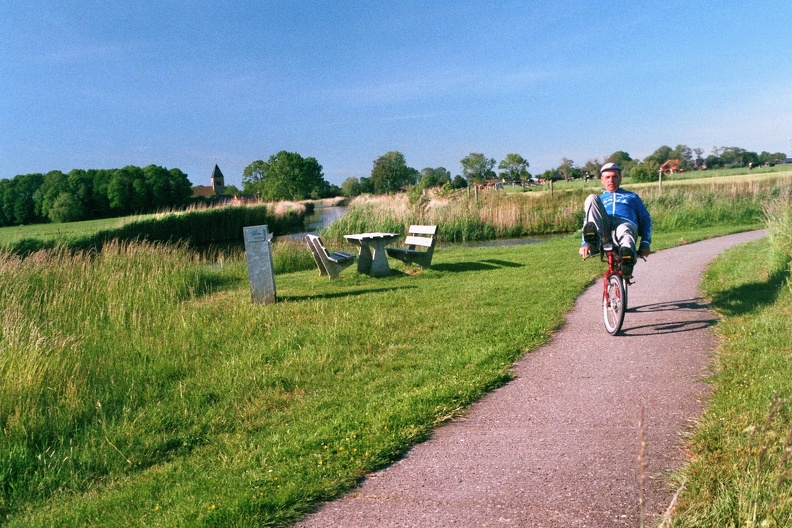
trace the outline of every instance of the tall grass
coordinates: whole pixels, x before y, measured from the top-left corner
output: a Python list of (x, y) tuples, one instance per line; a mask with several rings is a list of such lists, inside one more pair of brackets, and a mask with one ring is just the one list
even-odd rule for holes
[[(454, 242), (558, 233), (569, 233), (579, 229), (582, 222), (582, 203), (587, 194), (600, 191), (593, 187), (554, 193), (522, 193), (484, 192), (477, 200), (462, 192), (447, 196), (426, 195), (412, 202), (406, 194), (389, 197), (358, 197), (350, 203), (348, 214), (330, 226), (324, 234), (327, 239), (337, 243), (343, 241), (343, 235), (355, 232), (378, 231), (406, 232), (410, 224), (427, 224), (438, 225), (438, 236), (441, 241)], [(640, 193), (652, 215), (656, 230), (676, 231), (723, 224), (759, 225), (762, 220), (764, 203), (787, 192), (792, 183), (771, 179), (767, 180), (725, 181), (712, 181), (697, 185), (666, 186), (661, 192), (656, 186), (640, 188)]]
[[(203, 293), (211, 282), (189, 253), (178, 247), (112, 243), (99, 254), (80, 253), (73, 255), (63, 250), (35, 253), (25, 260), (6, 254), (0, 261), (0, 308), (2, 322), (0, 364), (0, 461), (2, 489), (0, 496), (0, 518), (20, 496), (44, 497), (61, 488), (81, 490), (104, 474), (127, 471), (189, 445), (189, 440), (166, 445), (158, 437), (169, 436), (168, 421), (183, 421), (178, 409), (160, 406), (170, 389), (151, 380), (183, 378), (193, 368), (189, 356), (189, 338), (173, 339), (186, 334), (185, 320), (166, 307)], [(171, 419), (158, 424), (129, 424), (125, 434), (109, 433), (123, 416), (134, 415), (141, 406), (160, 407), (160, 412), (175, 413)], [(119, 446), (124, 446), (124, 457), (118, 457)]]
[(764, 207), (764, 211), (770, 240), (773, 248), (779, 257), (786, 260), (790, 265), (790, 270), (792, 270), (792, 189), (788, 188), (785, 191), (766, 203)]

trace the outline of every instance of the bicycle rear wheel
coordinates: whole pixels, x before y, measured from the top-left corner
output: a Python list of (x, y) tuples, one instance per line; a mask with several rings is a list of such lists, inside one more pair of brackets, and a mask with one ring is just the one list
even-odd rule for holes
[(613, 274), (608, 277), (603, 297), (603, 318), (605, 327), (609, 334), (616, 335), (621, 329), (624, 319), (627, 298), (625, 285), (623, 280), (619, 275)]

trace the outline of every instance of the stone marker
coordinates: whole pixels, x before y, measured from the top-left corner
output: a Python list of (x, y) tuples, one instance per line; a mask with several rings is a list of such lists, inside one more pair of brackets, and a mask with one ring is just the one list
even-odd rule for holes
[(274, 277), (274, 267), (272, 257), (271, 237), (265, 224), (261, 226), (249, 226), (243, 228), (248, 272), (252, 299), (253, 303), (271, 304), (276, 302), (276, 291)]

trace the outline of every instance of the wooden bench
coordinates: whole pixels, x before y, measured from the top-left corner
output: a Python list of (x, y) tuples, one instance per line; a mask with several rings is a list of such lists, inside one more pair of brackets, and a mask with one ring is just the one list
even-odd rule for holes
[(315, 235), (307, 234), (305, 238), (308, 246), (320, 272), (320, 276), (328, 274), (329, 280), (338, 279), (340, 271), (353, 264), (356, 258), (354, 254), (343, 252), (337, 252), (329, 253), (325, 247), (320, 237)]
[[(417, 225), (411, 225), (406, 236), (405, 241), (406, 248), (390, 247), (386, 249), (388, 256), (402, 261), (409, 264), (416, 264), (424, 268), (430, 267), (436, 240), (437, 226)], [(424, 249), (416, 249), (420, 247)]]

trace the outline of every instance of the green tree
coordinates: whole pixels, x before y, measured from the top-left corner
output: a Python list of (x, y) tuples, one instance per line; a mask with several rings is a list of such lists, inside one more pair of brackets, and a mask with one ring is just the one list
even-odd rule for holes
[(624, 169), (630, 162), (634, 162), (628, 152), (622, 151), (616, 151), (606, 158), (605, 163), (611, 162), (620, 165)]
[(374, 188), (371, 177), (360, 177), (359, 182), (360, 180), (360, 194), (374, 194)]
[(0, 180), (0, 225), (5, 226), (15, 225), (14, 211), (16, 199), (16, 192), (17, 178), (12, 179), (4, 179)]
[(710, 154), (704, 161), (704, 165), (709, 169), (713, 169), (718, 168), (723, 166), (723, 163), (720, 157), (714, 154)]
[(268, 168), (268, 163), (262, 160), (256, 160), (248, 165), (243, 171), (243, 176), (242, 181), (244, 194), (261, 194), (265, 185), (267, 184)]
[(420, 180), (419, 184), (422, 188), (439, 187), (451, 182), (451, 173), (443, 167), (433, 168), (427, 168), (420, 170)]
[(145, 209), (151, 211), (161, 210), (166, 208), (183, 206), (188, 203), (192, 193), (191, 185), (186, 174), (177, 168), (171, 169), (151, 164), (143, 169), (142, 181), (137, 184), (137, 189), (146, 196), (146, 202)]
[(563, 157), (561, 165), (557, 168), (558, 173), (562, 176), (565, 181), (575, 178), (580, 177), (581, 173), (579, 168), (575, 167), (574, 162), (570, 159)]
[(107, 187), (107, 193), (108, 201), (111, 213), (116, 216), (121, 216), (129, 214), (133, 212), (132, 205), (132, 200), (135, 192), (133, 188), (134, 175), (129, 171), (125, 169), (117, 169), (112, 171)]
[(482, 183), (487, 180), (496, 177), (493, 169), (496, 163), (495, 158), (487, 158), (481, 153), (471, 153), (460, 161), (462, 168), (462, 175), (466, 178), (468, 185), (476, 183)]
[(395, 151), (391, 151), (377, 158), (374, 162), (371, 174), (371, 182), (374, 189), (374, 193), (379, 194), (393, 193), (399, 191), (402, 187), (416, 183), (417, 179), (418, 171), (406, 165), (405, 157), (401, 152)]
[(83, 211), (83, 214), (80, 220), (89, 219), (91, 213), (94, 207), (93, 192), (93, 176), (86, 171), (81, 169), (74, 169), (66, 175), (67, 184), (70, 191), (78, 201)]
[(455, 175), (451, 183), (452, 188), (457, 189), (461, 189), (467, 187), (467, 181), (463, 176), (459, 175)]
[(659, 176), (659, 165), (651, 161), (647, 162), (641, 162), (634, 165), (627, 176), (631, 178), (633, 182), (648, 182), (657, 180)]
[(256, 193), (266, 200), (300, 200), (321, 196), (323, 190), (328, 185), (323, 176), (322, 167), (314, 157), (303, 158), (300, 154), (284, 151), (280, 151), (265, 162), (261, 160), (254, 161), (243, 170), (243, 186), (245, 193)]
[(702, 148), (696, 148), (692, 150), (695, 154), (694, 167), (697, 169), (701, 167), (704, 161), (705, 160), (701, 157), (704, 151)]
[(8, 225), (20, 225), (40, 222), (44, 219), (36, 213), (36, 206), (35, 197), (36, 193), (43, 183), (45, 176), (39, 173), (23, 175), (14, 177), (9, 188), (6, 189), (3, 206), (4, 210), (4, 216), (9, 219)]
[(149, 207), (162, 208), (170, 206), (173, 202), (171, 181), (169, 172), (165, 168), (154, 165), (149, 165), (143, 169), (145, 178), (147, 185), (150, 190), (151, 200)]
[(666, 145), (664, 145), (659, 148), (652, 154), (648, 156), (644, 159), (644, 162), (651, 162), (656, 164), (659, 166), (669, 159), (673, 159), (673, 149)]
[(501, 170), (500, 175), (507, 182), (522, 181), (531, 177), (530, 173), (528, 172), (529, 162), (523, 158), (520, 154), (510, 153), (498, 164), (498, 168)]
[(69, 192), (62, 192), (55, 200), (48, 212), (48, 216), (51, 221), (55, 223), (80, 221), (84, 219), (85, 213), (83, 205), (75, 195)]
[(777, 163), (784, 163), (785, 157), (786, 159), (786, 154), (779, 152), (775, 153), (771, 153), (766, 151), (762, 151), (759, 155), (759, 162), (763, 164), (766, 163), (773, 165)]
[(91, 212), (91, 217), (96, 218), (104, 218), (112, 216), (112, 212), (108, 192), (109, 185), (112, 178), (112, 171), (103, 169), (99, 170), (89, 170), (88, 173), (92, 178), (93, 187), (92, 188), (92, 198), (93, 208)]
[(242, 194), (241, 190), (237, 187), (234, 185), (225, 185), (223, 195), (226, 196), (236, 196)]
[(692, 165), (693, 155), (693, 149), (692, 149), (686, 145), (680, 144), (675, 147), (675, 148), (671, 154), (669, 159), (676, 159), (680, 160), (680, 166), (685, 169), (689, 169)]
[[(187, 174), (177, 168), (173, 168), (168, 171), (170, 191), (170, 206), (183, 206), (189, 204), (192, 194), (192, 185)], [(237, 189), (233, 186), (226, 186), (226, 190), (231, 189)]]
[(746, 159), (748, 152), (742, 148), (736, 147), (721, 147), (720, 158), (723, 165), (730, 168), (747, 166)]
[(355, 177), (349, 177), (343, 182), (341, 187), (343, 196), (350, 197), (360, 196), (361, 192), (361, 185), (359, 179)]
[(589, 178), (598, 178), (599, 174), (602, 164), (596, 159), (592, 160), (588, 160), (585, 164), (581, 169), (584, 176), (587, 174)]
[(44, 218), (49, 217), (50, 210), (57, 198), (63, 193), (69, 192), (68, 182), (66, 176), (61, 171), (49, 171), (44, 177), (42, 183), (35, 192), (35, 208), (37, 216)]

